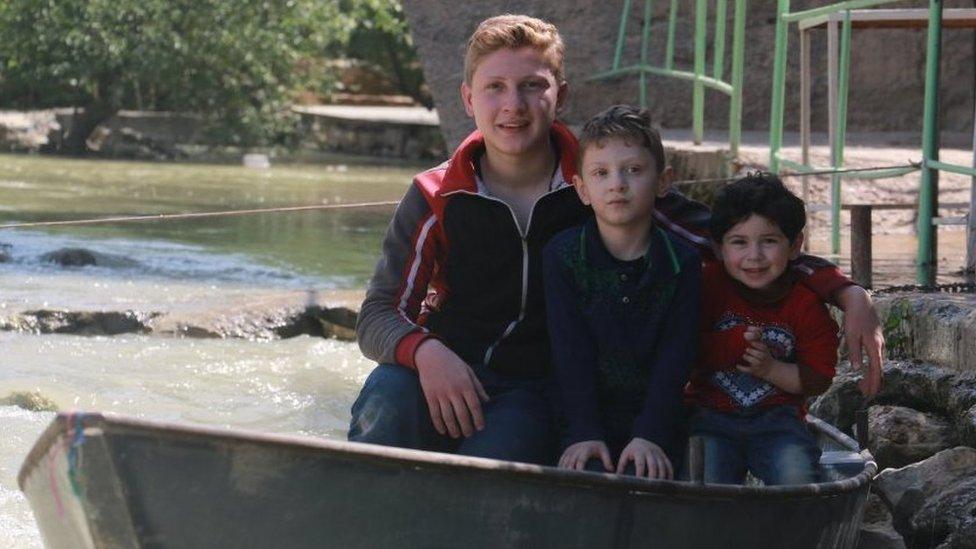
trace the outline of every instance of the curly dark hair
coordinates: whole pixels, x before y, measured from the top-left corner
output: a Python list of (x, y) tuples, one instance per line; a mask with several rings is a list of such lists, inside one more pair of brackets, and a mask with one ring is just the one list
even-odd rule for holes
[(650, 113), (645, 109), (629, 105), (614, 105), (594, 116), (583, 127), (579, 140), (580, 152), (577, 160), (580, 164), (587, 147), (602, 146), (603, 141), (610, 138), (616, 138), (636, 141), (649, 149), (656, 165), (656, 171), (660, 174), (665, 168), (665, 153), (659, 132), (653, 127)]
[(720, 243), (726, 232), (739, 223), (747, 219), (754, 214), (764, 217), (779, 227), (792, 244), (805, 226), (806, 215), (804, 202), (789, 190), (776, 175), (768, 173), (753, 173), (731, 183), (720, 190), (716, 196), (712, 209), (710, 228), (712, 238)]

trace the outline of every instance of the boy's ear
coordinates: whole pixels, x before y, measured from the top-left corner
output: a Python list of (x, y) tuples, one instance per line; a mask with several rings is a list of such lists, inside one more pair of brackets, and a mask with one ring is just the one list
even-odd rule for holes
[(573, 175), (572, 182), (577, 193), (581, 201), (586, 205), (590, 205), (590, 199), (589, 201), (588, 191), (583, 181), (579, 175)]
[(463, 105), (468, 116), (472, 118), (474, 117), (474, 114), (472, 102), (472, 91), (470, 87), (466, 82), (462, 82), (460, 89), (460, 93)]
[(568, 96), (569, 88), (568, 83), (564, 81), (559, 86), (557, 97), (556, 112), (559, 113), (565, 105)]
[(801, 230), (791, 244), (790, 253), (790, 259), (795, 260), (801, 255), (802, 251), (802, 245), (804, 241), (804, 234)]
[(661, 172), (658, 177), (657, 197), (664, 197), (669, 191), (673, 182), (674, 172), (671, 166), (666, 166)]

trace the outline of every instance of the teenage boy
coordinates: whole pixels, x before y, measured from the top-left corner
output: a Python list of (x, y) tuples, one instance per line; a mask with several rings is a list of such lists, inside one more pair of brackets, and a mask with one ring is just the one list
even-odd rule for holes
[(702, 356), (689, 385), (688, 398), (699, 409), (691, 421), (691, 434), (704, 438), (706, 483), (741, 484), (748, 470), (768, 485), (818, 482), (820, 449), (803, 420), (806, 399), (827, 390), (833, 378), (838, 346), (837, 327), (821, 300), (810, 289), (798, 283), (789, 263), (799, 257), (806, 215), (803, 203), (773, 175), (752, 175), (734, 182), (719, 192), (712, 210), (711, 231), (720, 261), (707, 264), (703, 273)]
[(650, 478), (673, 478), (682, 405), (682, 390), (696, 356), (701, 260), (697, 250), (654, 224), (655, 199), (667, 193), (671, 177), (659, 134), (652, 126), (648, 111), (629, 106), (614, 106), (591, 119), (584, 127), (580, 139), (580, 171), (573, 181), (582, 202), (592, 207), (594, 214), (583, 226), (571, 228), (554, 237), (544, 251), (544, 274), (549, 331), (560, 406), (566, 425), (559, 467), (581, 470), (594, 467), (621, 474), (632, 467), (633, 474)]
[[(349, 440), (531, 462), (554, 462), (545, 389), (550, 366), (541, 271), (542, 248), (555, 233), (584, 221), (587, 212), (569, 183), (576, 173), (577, 141), (570, 131), (555, 119), (568, 94), (563, 69), (563, 43), (555, 27), (537, 18), (508, 14), (484, 20), (469, 39), (460, 98), (477, 127), (445, 164), (418, 175), (394, 215), (356, 327), (362, 353), (378, 362), (353, 406)], [(707, 209), (671, 192), (655, 214), (664, 226), (690, 238), (706, 249)], [(860, 321), (852, 323), (857, 334), (877, 335), (877, 319), (863, 290), (852, 285), (840, 298)], [(807, 278), (825, 298), (851, 283), (835, 267), (821, 261)]]

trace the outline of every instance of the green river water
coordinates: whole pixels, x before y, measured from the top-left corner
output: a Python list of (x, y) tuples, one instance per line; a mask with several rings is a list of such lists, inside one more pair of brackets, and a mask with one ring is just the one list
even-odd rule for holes
[[(320, 211), (70, 227), (0, 230), (0, 240), (12, 259), (0, 265), (0, 314), (19, 309), (168, 310), (189, 304), (239, 302), (280, 291), (362, 288), (370, 276), (393, 207), (360, 210)], [(350, 404), (372, 364), (360, 355), (355, 344), (305, 337), (274, 341), (176, 339), (134, 335), (99, 337), (0, 332), (0, 399), (19, 392), (38, 392), (64, 410), (111, 411), (149, 418), (337, 438), (344, 436)], [(79, 160), (34, 156), (0, 155), (0, 223), (79, 219), (124, 215), (173, 213), (397, 200), (405, 191), (415, 168), (331, 163), (283, 165), (264, 170), (225, 165)], [(17, 486), (16, 476), (25, 455), (54, 414), (0, 405), (0, 548), (41, 547), (41, 539), (26, 501)], [(64, 247), (79, 247), (127, 259), (120, 267), (63, 268), (40, 260), (40, 255)]]

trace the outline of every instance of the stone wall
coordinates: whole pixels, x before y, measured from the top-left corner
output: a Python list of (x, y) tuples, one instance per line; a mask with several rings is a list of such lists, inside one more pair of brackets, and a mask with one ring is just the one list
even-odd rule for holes
[[(367, 120), (339, 119), (301, 113), (300, 117), (298, 148), (321, 151), (399, 159), (426, 159), (439, 161), (446, 157), (445, 144), (437, 125), (387, 123)], [(201, 155), (206, 147), (223, 145), (209, 139), (200, 117), (191, 114), (160, 112), (121, 111), (96, 129), (87, 141), (93, 153), (110, 158), (171, 159)], [(72, 122), (73, 109), (53, 109), (34, 111), (0, 111), (0, 151), (57, 153)]]
[(375, 156), (389, 158), (441, 160), (446, 157), (445, 145), (438, 126), (414, 124), (392, 124), (380, 122), (331, 118), (302, 113), (301, 120), (302, 147), (342, 153)]
[[(588, 82), (586, 77), (610, 68), (623, 1), (597, 2), (578, 0), (493, 0), (453, 3), (450, 10), (431, 0), (402, 0), (423, 63), (426, 80), (431, 89), (449, 147), (454, 147), (473, 126), (462, 109), (458, 95), (462, 74), (462, 60), (466, 39), (483, 18), (502, 13), (524, 13), (546, 19), (558, 25), (567, 45), (566, 66), (571, 89), (569, 102), (561, 117), (575, 125), (609, 104), (638, 101), (636, 77), (625, 77), (612, 82)], [(925, 58), (925, 32), (913, 30), (855, 30), (853, 41), (849, 131), (920, 131), (922, 118), (923, 70)], [(752, 0), (748, 8), (743, 119), (744, 129), (768, 129), (776, 0)], [(941, 113), (944, 130), (971, 133), (973, 120), (974, 58), (974, 31), (945, 29), (943, 44)], [(691, 83), (654, 76), (650, 80), (649, 107), (664, 128), (685, 128), (691, 125)], [(814, 131), (826, 131), (826, 32), (814, 33), (812, 43)], [(693, 64), (693, 31), (691, 2), (681, 2), (675, 49), (675, 68), (690, 68)], [(796, 26), (791, 26), (787, 95), (787, 129), (798, 125), (798, 44)], [(652, 63), (662, 64), (669, 2), (658, 1), (652, 19)], [(706, 128), (727, 128), (728, 100), (723, 94), (706, 91)], [(633, 2), (631, 36), (627, 49), (631, 60), (638, 54), (640, 17), (645, 2)], [(825, 5), (824, 0), (793, 0), (793, 11)], [(945, 7), (976, 7), (974, 0), (946, 0)], [(929, 2), (912, 0), (884, 7), (925, 7)], [(730, 33), (725, 66), (731, 66)], [(731, 29), (731, 8), (727, 28)]]

